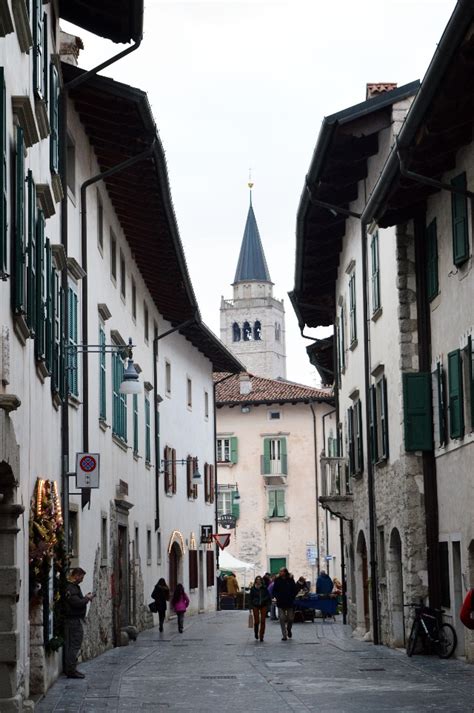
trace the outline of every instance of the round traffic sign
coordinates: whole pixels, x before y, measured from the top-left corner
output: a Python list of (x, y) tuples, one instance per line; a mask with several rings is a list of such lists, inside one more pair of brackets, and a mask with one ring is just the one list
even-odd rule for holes
[(95, 458), (90, 455), (86, 455), (80, 459), (79, 463), (81, 470), (87, 473), (94, 471), (97, 466), (97, 462)]

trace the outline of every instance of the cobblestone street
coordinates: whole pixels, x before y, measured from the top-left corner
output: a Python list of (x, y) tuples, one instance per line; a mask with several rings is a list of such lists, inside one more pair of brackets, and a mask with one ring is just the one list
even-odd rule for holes
[(197, 713), (229, 709), (256, 712), (315, 711), (319, 713), (402, 712), (472, 713), (474, 709), (474, 668), (458, 660), (440, 660), (436, 657), (416, 656), (410, 659), (401, 651), (388, 649), (352, 639), (349, 627), (329, 621), (294, 625), (292, 639), (282, 643), (279, 623), (268, 621), (265, 643), (256, 642), (247, 625), (247, 612), (224, 611), (213, 614), (191, 617), (186, 620), (184, 634), (178, 634), (176, 622), (167, 623), (163, 635), (156, 628), (140, 634), (137, 641), (124, 648), (115, 649), (79, 667), (86, 675), (85, 680), (72, 680), (61, 677), (36, 707), (37, 713), (93, 713), (97, 711), (189, 711)]

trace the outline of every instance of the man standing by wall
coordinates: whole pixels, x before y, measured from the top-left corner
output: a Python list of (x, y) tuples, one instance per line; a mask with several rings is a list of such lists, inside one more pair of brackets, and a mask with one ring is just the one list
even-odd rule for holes
[(86, 573), (82, 568), (76, 567), (71, 570), (65, 594), (65, 672), (68, 678), (82, 679), (86, 676), (77, 670), (77, 661), (83, 638), (83, 623), (86, 613), (87, 605), (93, 598), (95, 594), (90, 592), (83, 596), (80, 586)]

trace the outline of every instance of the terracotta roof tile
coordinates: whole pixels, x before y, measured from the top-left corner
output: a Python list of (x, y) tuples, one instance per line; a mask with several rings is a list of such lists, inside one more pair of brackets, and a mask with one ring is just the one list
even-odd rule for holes
[(238, 374), (228, 375), (216, 372), (213, 377), (216, 384), (216, 399), (217, 405), (240, 403), (275, 403), (290, 402), (331, 401), (333, 397), (332, 389), (319, 389), (280, 379), (272, 379), (260, 377), (249, 374), (251, 385), (250, 393), (240, 394), (240, 378)]

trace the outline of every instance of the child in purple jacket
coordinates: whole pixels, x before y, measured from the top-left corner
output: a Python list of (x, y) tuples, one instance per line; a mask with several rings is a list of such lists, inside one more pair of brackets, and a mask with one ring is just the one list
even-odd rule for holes
[(183, 633), (184, 615), (188, 607), (190, 602), (189, 598), (185, 592), (182, 584), (178, 583), (172, 597), (171, 602), (171, 606), (177, 614), (178, 622), (178, 627), (179, 633)]

